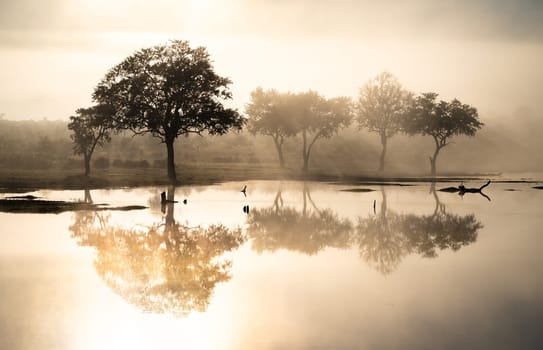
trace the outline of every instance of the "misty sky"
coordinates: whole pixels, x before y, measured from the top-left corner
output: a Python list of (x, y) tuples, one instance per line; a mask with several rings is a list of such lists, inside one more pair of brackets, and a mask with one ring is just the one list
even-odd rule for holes
[(177, 0), (0, 0), (0, 112), (8, 119), (67, 119), (77, 108), (90, 106), (92, 89), (110, 68), (139, 48), (165, 43), (170, 39), (183, 39), (208, 48), (218, 74), (228, 76), (233, 80), (234, 105), (242, 110), (251, 91), (258, 86), (286, 91), (316, 90), (329, 97), (342, 95), (356, 96), (359, 87), (381, 71), (387, 70), (396, 75), (405, 87), (415, 92), (435, 91), (445, 99), (457, 98), (478, 108), (482, 118), (509, 115), (522, 108), (543, 118), (543, 0), (441, 0), (384, 1), (362, 0)]

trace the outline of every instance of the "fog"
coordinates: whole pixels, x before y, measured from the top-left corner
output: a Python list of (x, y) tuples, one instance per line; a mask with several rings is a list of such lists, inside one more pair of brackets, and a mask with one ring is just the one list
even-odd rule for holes
[(251, 91), (258, 86), (286, 91), (316, 90), (327, 96), (356, 96), (359, 86), (383, 70), (392, 72), (406, 88), (415, 92), (435, 91), (444, 99), (457, 98), (478, 108), (483, 121), (504, 116), (511, 117), (520, 108), (527, 108), (538, 118), (543, 109), (539, 91), (543, 78), (543, 4), (530, 0), (511, 2), (499, 0), (457, 1), (386, 1), (377, 3), (370, 1), (275, 1), (267, 0), (195, 1), (78, 1), (56, 0), (45, 3), (32, 0), (14, 2), (0, 1), (0, 111), (9, 120), (36, 119), (66, 119), (78, 108), (90, 105), (92, 90), (108, 69), (139, 48), (164, 43), (170, 39), (184, 39), (207, 48), (219, 74), (229, 76), (233, 82), (234, 106), (243, 110)]
[[(443, 149), (437, 161), (438, 173), (442, 175), (516, 173), (543, 172), (543, 141), (535, 131), (543, 129), (543, 118), (525, 110), (519, 110), (509, 119), (498, 115), (488, 120), (482, 120), (487, 124), (473, 137), (460, 136), (452, 139), (453, 143)], [(331, 138), (321, 140), (315, 145), (309, 164), (310, 171), (315, 174), (346, 175), (427, 175), (429, 171), (428, 159), (435, 147), (430, 137), (397, 135), (389, 139), (385, 173), (377, 172), (381, 147), (378, 135), (364, 130), (360, 131), (353, 125)], [(0, 169), (15, 169), (41, 172), (58, 170), (70, 173), (84, 171), (81, 157), (73, 155), (70, 134), (65, 121), (18, 121), (0, 120)], [(240, 133), (232, 132), (223, 136), (193, 136), (179, 138), (175, 144), (176, 164), (184, 174), (186, 167), (202, 167), (206, 169), (260, 169), (265, 172), (279, 167), (277, 152), (270, 137), (252, 135), (244, 130)], [(150, 135), (134, 136), (127, 132), (119, 135), (114, 135), (111, 142), (96, 150), (93, 156), (92, 173), (96, 177), (107, 168), (113, 171), (120, 168), (129, 169), (156, 168), (157, 174), (165, 173), (166, 147)], [(301, 169), (303, 162), (301, 155), (302, 141), (300, 136), (286, 139), (284, 146), (285, 167), (296, 172)]]

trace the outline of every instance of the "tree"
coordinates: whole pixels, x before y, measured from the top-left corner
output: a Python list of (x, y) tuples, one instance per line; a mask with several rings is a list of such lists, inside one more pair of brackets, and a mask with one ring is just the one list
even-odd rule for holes
[(251, 93), (251, 101), (246, 108), (246, 112), (249, 117), (248, 126), (249, 131), (253, 134), (260, 133), (260, 134), (272, 137), (278, 154), (280, 166), (283, 169), (285, 164), (282, 146), (287, 137), (291, 137), (297, 135), (296, 126), (292, 117), (292, 110), (293, 94), (289, 93), (280, 93), (275, 90), (269, 90), (265, 91), (261, 88), (258, 88)]
[(217, 75), (214, 71), (207, 51), (204, 47), (191, 48), (187, 42), (175, 40), (166, 45), (141, 49), (110, 70), (96, 88), (93, 95), (94, 100), (112, 105), (115, 111), (114, 121), (117, 128), (131, 130), (137, 134), (150, 133), (166, 144), (168, 177), (173, 184), (177, 182), (174, 158), (174, 141), (178, 136), (192, 133), (200, 135), (206, 131), (210, 134), (223, 134), (232, 129), (240, 130), (246, 121), (236, 110), (224, 107), (223, 103), (232, 97), (227, 85), (231, 84), (230, 79)]
[(352, 111), (350, 98), (344, 97), (340, 97), (327, 99), (312, 90), (304, 93), (300, 93), (296, 95), (296, 109), (295, 116), (298, 130), (301, 132), (303, 141), (302, 153), (303, 163), (303, 171), (307, 173), (311, 151), (316, 141), (322, 138), (329, 138), (338, 132), (339, 129), (349, 126), (352, 118)]
[(425, 93), (416, 98), (403, 123), (405, 132), (411, 135), (417, 134), (428, 135), (432, 137), (435, 143), (435, 150), (433, 155), (429, 157), (432, 177), (436, 175), (436, 163), (437, 157), (441, 149), (451, 143), (450, 138), (456, 135), (461, 135), (474, 136), (477, 130), (481, 128), (484, 124), (479, 121), (477, 110), (473, 107), (466, 104), (462, 104), (459, 100), (454, 99), (450, 102), (442, 101), (436, 102), (438, 94), (434, 93)]
[(408, 109), (411, 98), (411, 93), (404, 89), (395, 77), (390, 73), (386, 72), (382, 72), (373, 79), (369, 81), (360, 89), (359, 93), (358, 102), (356, 106), (356, 116), (360, 128), (366, 128), (371, 132), (376, 132), (379, 134), (382, 147), (380, 159), (379, 171), (383, 171), (385, 166), (385, 157), (387, 149), (387, 140), (401, 130), (401, 121)]
[(70, 116), (70, 121), (67, 128), (72, 131), (71, 138), (74, 144), (73, 149), (74, 153), (83, 156), (85, 171), (85, 176), (89, 176), (90, 172), (90, 164), (91, 158), (96, 146), (102, 146), (111, 140), (110, 133), (112, 127), (110, 122), (113, 111), (111, 107), (107, 105), (98, 105), (88, 108), (81, 108), (76, 111), (76, 116)]

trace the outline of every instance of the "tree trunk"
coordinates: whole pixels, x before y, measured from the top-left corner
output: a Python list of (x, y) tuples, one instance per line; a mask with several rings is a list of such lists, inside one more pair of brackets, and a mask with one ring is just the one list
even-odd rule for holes
[(165, 143), (166, 143), (167, 151), (167, 165), (168, 177), (171, 183), (175, 183), (177, 182), (175, 165), (174, 158), (174, 138), (166, 138)]
[(385, 157), (387, 149), (387, 139), (386, 135), (382, 134), (381, 133), (381, 138), (382, 150), (381, 154), (380, 159), (379, 171), (384, 171), (385, 161)]
[(90, 174), (90, 162), (91, 158), (90, 155), (84, 154), (84, 161), (85, 171), (85, 175), (87, 178)]
[(282, 150), (282, 142), (278, 142), (280, 141), (278, 139), (274, 137), (273, 139), (277, 150), (279, 159), (280, 167), (283, 168), (284, 168), (284, 158)]
[(304, 173), (307, 173), (308, 171), (308, 167), (309, 157), (308, 155), (304, 155), (304, 157), (303, 161), (304, 161), (302, 170), (303, 170)]
[(436, 165), (437, 157), (441, 148), (438, 147), (437, 146), (433, 156), (428, 158), (430, 159), (431, 172), (430, 170), (430, 172), (431, 176), (436, 176)]
[(302, 153), (303, 161), (303, 165), (302, 169), (304, 173), (307, 173), (308, 172), (308, 168), (309, 156), (307, 149), (307, 136), (305, 130), (302, 134), (303, 138), (303, 146)]

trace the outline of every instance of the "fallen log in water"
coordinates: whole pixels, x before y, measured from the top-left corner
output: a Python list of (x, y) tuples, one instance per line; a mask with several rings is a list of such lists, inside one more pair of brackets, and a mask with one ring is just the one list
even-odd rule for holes
[(466, 193), (479, 193), (490, 201), (490, 198), (481, 191), (488, 186), (491, 182), (489, 179), (488, 182), (485, 184), (478, 188), (468, 188), (466, 187), (462, 184), (457, 187), (449, 187), (441, 189), (438, 190), (442, 192), (457, 193), (460, 195), (464, 195)]
[(453, 193), (460, 192), (461, 194), (466, 193), (480, 193), (484, 188), (488, 186), (491, 182), (489, 179), (488, 182), (482, 186), (478, 188), (468, 188), (463, 186), (465, 185), (461, 184), (460, 186), (456, 187), (449, 187), (441, 189), (439, 189), (439, 191), (444, 192), (451, 192)]

